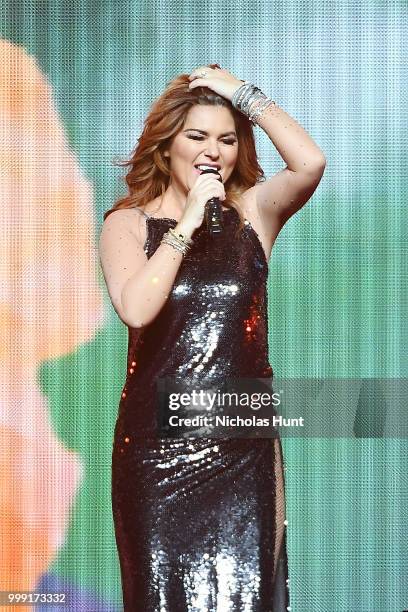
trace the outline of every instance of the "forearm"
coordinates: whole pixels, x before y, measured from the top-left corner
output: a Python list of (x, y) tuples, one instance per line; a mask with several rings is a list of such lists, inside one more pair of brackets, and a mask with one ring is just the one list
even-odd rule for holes
[(285, 162), (289, 170), (303, 172), (315, 169), (325, 164), (325, 158), (324, 154), (307, 132), (296, 120), (275, 104), (271, 104), (264, 112), (259, 115), (256, 121), (259, 126), (264, 130), (274, 145)]
[[(139, 328), (146, 326), (153, 321), (163, 307), (172, 289), (178, 271), (183, 259), (183, 254), (168, 244), (161, 243), (142, 269), (129, 278), (122, 291), (122, 306), (126, 315), (126, 320), (132, 327)], [(179, 223), (175, 229), (190, 238), (192, 232)]]

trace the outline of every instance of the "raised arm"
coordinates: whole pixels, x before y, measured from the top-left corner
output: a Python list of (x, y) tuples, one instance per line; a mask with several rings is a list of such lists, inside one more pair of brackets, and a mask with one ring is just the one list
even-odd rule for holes
[[(160, 244), (152, 257), (148, 260), (143, 248), (143, 236), (145, 232), (135, 232), (136, 221), (134, 211), (122, 209), (113, 212), (106, 219), (103, 224), (99, 240), (99, 257), (108, 292), (113, 306), (120, 319), (128, 326), (136, 328), (141, 328), (152, 322), (164, 305), (172, 287), (183, 257), (182, 253), (167, 244)], [(175, 229), (190, 237), (193, 232), (180, 222)], [(140, 223), (145, 223), (144, 219), (140, 216)]]
[(266, 133), (286, 163), (286, 167), (265, 181), (253, 186), (247, 193), (251, 200), (256, 203), (259, 215), (267, 226), (271, 226), (277, 223), (281, 226), (295, 213), (306, 204), (316, 189), (324, 172), (326, 161), (324, 154), (303, 127), (277, 105), (271, 105), (257, 120), (258, 124)]
[[(300, 124), (273, 101), (261, 92), (262, 99), (256, 99), (254, 86), (238, 79), (227, 70), (215, 65), (197, 67), (189, 76), (190, 88), (205, 86), (228, 99), (248, 116), (259, 111), (255, 121), (266, 133), (286, 164), (286, 168), (276, 174), (269, 179), (250, 188), (246, 193), (247, 206), (255, 205), (267, 233), (276, 234), (276, 229), (307, 202), (317, 187), (324, 171), (326, 160), (322, 151)], [(244, 91), (244, 95), (240, 98), (240, 92)], [(242, 108), (242, 101), (246, 102)]]

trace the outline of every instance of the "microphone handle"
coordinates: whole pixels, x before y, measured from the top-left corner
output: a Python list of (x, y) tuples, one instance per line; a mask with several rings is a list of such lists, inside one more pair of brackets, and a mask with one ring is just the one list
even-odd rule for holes
[(208, 232), (210, 236), (214, 236), (218, 235), (222, 233), (222, 208), (221, 203), (219, 198), (215, 197), (207, 201), (205, 208), (205, 218)]

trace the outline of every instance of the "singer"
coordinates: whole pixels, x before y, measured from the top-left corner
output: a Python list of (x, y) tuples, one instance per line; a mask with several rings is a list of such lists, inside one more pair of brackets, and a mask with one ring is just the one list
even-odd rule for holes
[[(197, 391), (214, 388), (225, 378), (272, 378), (268, 344), (267, 291), (268, 262), (275, 239), (287, 220), (311, 198), (324, 172), (325, 158), (318, 146), (300, 125), (250, 82), (241, 80), (214, 63), (173, 79), (150, 109), (140, 137), (130, 159), (126, 161), (128, 193), (105, 213), (99, 241), (100, 261), (112, 305), (129, 332), (127, 370), (115, 426), (112, 455), (112, 508), (121, 575), (125, 612), (285, 612), (290, 609), (288, 563), (286, 541), (285, 470), (280, 439), (248, 438), (204, 438), (164, 438), (156, 435), (157, 379), (165, 377), (181, 380)], [(267, 180), (258, 164), (253, 129), (256, 125), (263, 129), (287, 166)], [(211, 214), (205, 214), (208, 203), (215, 205), (215, 234)]]

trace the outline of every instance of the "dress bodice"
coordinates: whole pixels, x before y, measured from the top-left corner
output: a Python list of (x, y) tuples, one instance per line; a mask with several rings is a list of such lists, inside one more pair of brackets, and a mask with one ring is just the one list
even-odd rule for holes
[[(223, 233), (215, 238), (210, 236), (204, 223), (193, 234), (193, 245), (181, 262), (170, 293), (163, 307), (154, 320), (141, 330), (129, 327), (126, 381), (122, 393), (121, 410), (127, 412), (137, 396), (140, 400), (141, 394), (151, 398), (152, 385), (159, 379), (170, 377), (174, 380), (201, 386), (211, 386), (228, 378), (272, 378), (273, 371), (268, 359), (267, 288), (268, 264), (258, 237), (248, 220), (237, 237), (236, 231), (239, 226), (239, 214), (232, 208), (223, 213)], [(177, 225), (177, 220), (169, 218), (154, 218), (139, 211), (146, 216), (147, 235), (144, 249), (148, 259), (154, 254), (165, 232)]]

